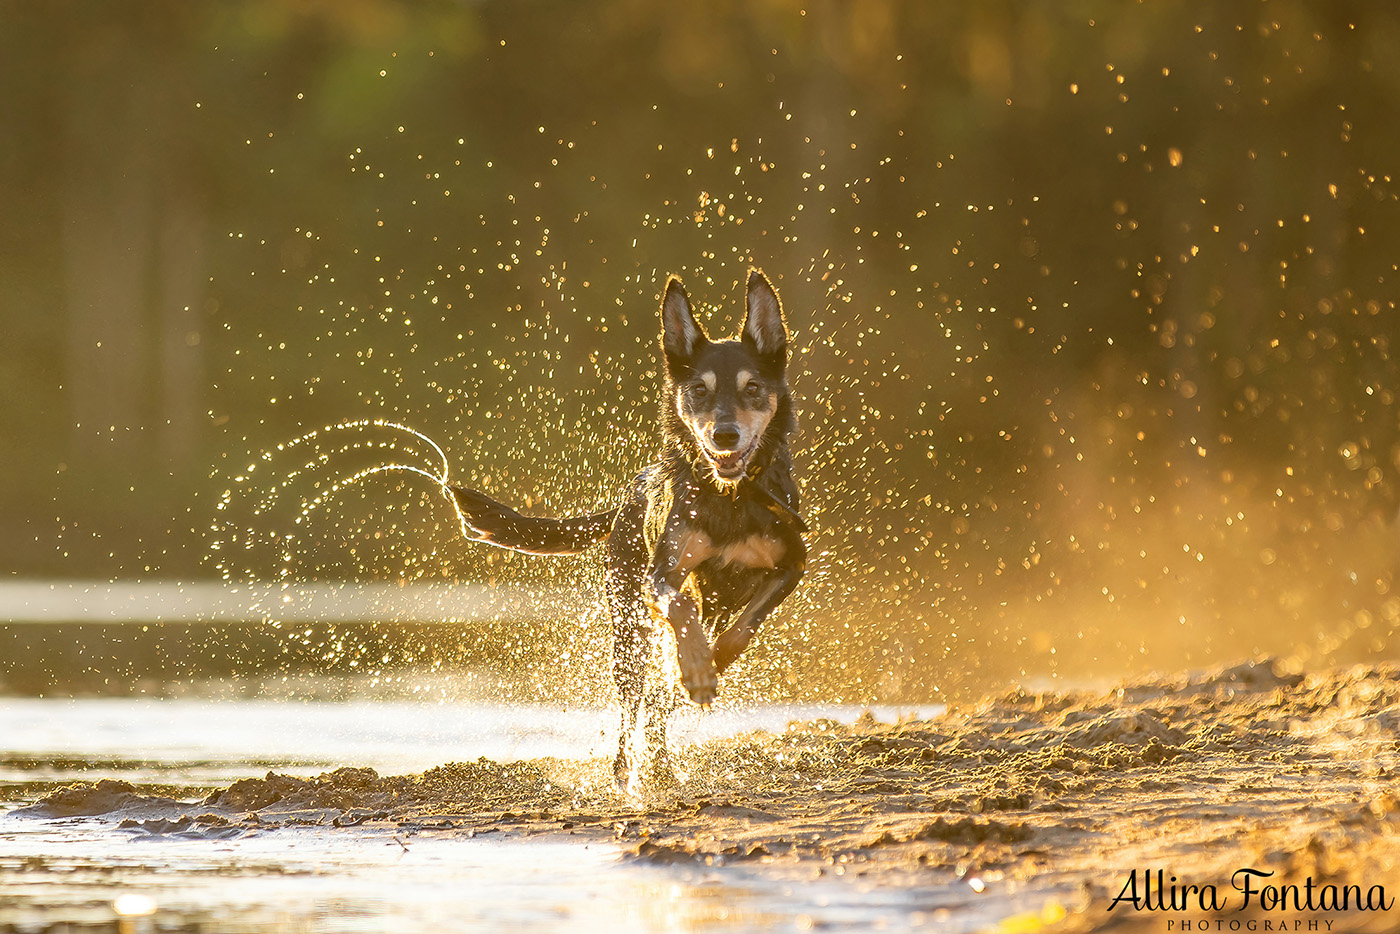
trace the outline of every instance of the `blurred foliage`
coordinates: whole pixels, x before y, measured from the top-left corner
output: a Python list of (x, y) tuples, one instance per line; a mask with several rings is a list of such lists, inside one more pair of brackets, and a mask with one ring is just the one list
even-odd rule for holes
[[(680, 4), (611, 0), (505, 3), (240, 0), (195, 4), (0, 1), (0, 119), (0, 394), (0, 561), (13, 573), (110, 576), (202, 574), (214, 506), (262, 450), (344, 418), (393, 417), (443, 443), (456, 473), (543, 512), (606, 503), (652, 448), (657, 295), (667, 272), (681, 273), (722, 332), (734, 327), (745, 264), (761, 264), (779, 283), (798, 350), (793, 369), (805, 416), (798, 460), (816, 528), (813, 575), (775, 627), (792, 650), (765, 677), (802, 681), (841, 643), (865, 694), (957, 687), (960, 671), (1117, 669), (1259, 651), (1352, 655), (1386, 651), (1400, 608), (1394, 588), (1400, 458), (1394, 363), (1397, 191), (1400, 14), (1382, 3), (944, 3), (889, 0)], [(499, 554), (466, 556), (423, 503), (422, 537), (397, 524), (392, 557), (319, 557), (318, 574), (594, 573), (589, 561), (537, 571)], [(365, 485), (331, 544), (369, 537), (386, 501), (418, 509), (406, 487)]]

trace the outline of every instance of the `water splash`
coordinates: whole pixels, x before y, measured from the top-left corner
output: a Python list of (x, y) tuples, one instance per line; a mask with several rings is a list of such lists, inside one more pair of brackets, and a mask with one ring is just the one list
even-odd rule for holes
[[(447, 455), (432, 438), (412, 427), (386, 419), (362, 419), (342, 422), (307, 433), (278, 448), (282, 451), (305, 445), (315, 445), (321, 437), (334, 432), (356, 432), (376, 427), (402, 433), (427, 445), (436, 456), (435, 465), (427, 468), (411, 463), (393, 462), (373, 465), (340, 477), (309, 501), (304, 501), (300, 513), (295, 520), (298, 525), (304, 524), (331, 499), (346, 489), (378, 474), (404, 472), (424, 477), (440, 488), (456, 513), (463, 535), (470, 536), (470, 526), (452, 494), (449, 479), (450, 466)], [(403, 452), (398, 439), (394, 438), (386, 442), (352, 441), (328, 451), (320, 450), (314, 459), (287, 473), (282, 483), (273, 487), (260, 503), (260, 512), (264, 512), (274, 504), (278, 495), (305, 471), (326, 466), (336, 457), (358, 450), (376, 450), (395, 453)]]
[[(526, 674), (540, 656), (552, 656), (560, 666), (572, 659), (593, 659), (588, 650), (558, 644), (573, 627), (562, 627), (537, 639), (524, 639), (528, 621), (543, 617), (572, 618), (582, 630), (600, 626), (600, 608), (581, 598), (568, 581), (522, 586), (507, 581), (485, 589), (479, 584), (455, 585), (455, 581), (492, 581), (491, 559), (462, 544), (471, 531), (451, 492), (451, 463), (446, 451), (426, 433), (394, 419), (345, 419), (265, 449), (224, 490), (209, 535), (209, 557), (225, 581), (240, 585), (255, 603), (251, 609), (284, 633), (289, 650), (313, 658), (319, 667), (350, 672), (378, 684), (401, 678), (404, 665), (435, 672), (470, 669), (489, 661)], [(349, 622), (290, 623), (305, 614), (295, 603), (315, 580), (340, 589), (351, 605), (375, 598), (374, 617), (360, 626)], [(365, 584), (382, 579), (415, 587), (412, 600), (387, 602)], [(468, 594), (489, 593), (479, 609), (468, 608)], [(538, 693), (544, 686), (523, 682), (513, 690)], [(599, 677), (591, 675), (558, 680), (578, 684)], [(405, 478), (396, 485), (370, 482), (396, 476)], [(258, 585), (265, 580), (279, 582), (271, 591)], [(385, 612), (405, 614), (384, 623)]]
[[(349, 420), (315, 429), (266, 451), (234, 479), (234, 485), (223, 492), (217, 508), (222, 512), (232, 507), (237, 491), (247, 490), (253, 499), (252, 516), (274, 518), (284, 495), (305, 481), (314, 491), (301, 494), (292, 521), (294, 526), (307, 527), (320, 511), (351, 488), (379, 475), (403, 473), (425, 478), (442, 493), (456, 516), (458, 531), (470, 537), (470, 526), (451, 493), (449, 460), (441, 446), (423, 432), (394, 420), (378, 418)], [(230, 544), (241, 540), (246, 546), (260, 537), (282, 543), (280, 579), (295, 578), (295, 531), (279, 532), (252, 528), (239, 531), (226, 522), (214, 524), (211, 551), (227, 551)], [(339, 464), (357, 455), (366, 455), (376, 460), (375, 464), (341, 472)], [(309, 451), (296, 466), (278, 471), (277, 466), (284, 456), (296, 457), (303, 450)], [(232, 580), (238, 572), (228, 561), (217, 562), (223, 578)], [(258, 473), (271, 473), (271, 482), (261, 487), (255, 481)], [(372, 433), (378, 429), (392, 433), (386, 438), (375, 438)], [(411, 446), (416, 441), (428, 449)], [(386, 457), (403, 459), (379, 460)]]

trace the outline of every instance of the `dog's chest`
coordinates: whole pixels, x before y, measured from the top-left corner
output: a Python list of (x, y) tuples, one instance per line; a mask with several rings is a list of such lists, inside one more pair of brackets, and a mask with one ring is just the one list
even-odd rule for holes
[(762, 533), (756, 533), (742, 539), (714, 547), (714, 555), (718, 563), (725, 565), (737, 565), (754, 568), (773, 569), (785, 553), (785, 547), (781, 541)]
[(705, 531), (698, 529), (689, 529), (682, 536), (680, 566), (686, 569), (693, 569), (707, 562), (720, 566), (736, 566), (759, 569), (774, 569), (787, 552), (782, 541), (765, 533), (757, 532), (740, 539), (733, 539), (717, 543)]

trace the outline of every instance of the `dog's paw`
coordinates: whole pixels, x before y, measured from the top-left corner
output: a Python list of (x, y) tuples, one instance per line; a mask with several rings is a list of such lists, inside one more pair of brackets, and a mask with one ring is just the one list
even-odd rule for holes
[(637, 777), (634, 773), (628, 757), (621, 750), (613, 762), (613, 775), (615, 788), (618, 793), (625, 797), (634, 797), (637, 790)]
[(679, 669), (682, 683), (691, 701), (705, 707), (714, 701), (717, 690), (718, 678), (712, 649), (696, 624), (677, 628), (677, 644)]
[(718, 678), (711, 653), (707, 650), (702, 654), (698, 652), (688, 658), (684, 653), (680, 659), (681, 680), (689, 698), (695, 704), (706, 707), (713, 703), (717, 695)]
[(717, 679), (713, 666), (709, 666), (708, 677), (701, 677), (694, 681), (685, 680), (685, 687), (690, 700), (699, 706), (708, 707), (714, 702), (717, 696)]
[(688, 692), (692, 702), (702, 707), (709, 708), (716, 698), (718, 692), (713, 688), (702, 688)]
[(642, 761), (635, 761), (627, 752), (620, 750), (613, 762), (614, 785), (618, 794), (633, 801), (640, 801), (662, 794), (673, 792), (680, 784), (684, 776), (676, 770), (666, 747), (663, 745), (642, 754)]

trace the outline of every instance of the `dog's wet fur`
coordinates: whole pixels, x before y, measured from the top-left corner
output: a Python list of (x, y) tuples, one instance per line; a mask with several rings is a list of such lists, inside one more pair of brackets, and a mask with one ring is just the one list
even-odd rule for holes
[[(625, 488), (619, 508), (566, 520), (524, 516), (472, 489), (452, 488), (469, 537), (513, 550), (542, 554), (573, 553), (607, 537), (607, 597), (612, 619), (613, 671), (622, 707), (622, 732), (614, 768), (620, 786), (641, 774), (668, 775), (664, 727), (676, 694), (648, 670), (653, 623), (667, 623), (675, 634), (682, 685), (692, 702), (706, 706), (716, 698), (719, 676), (742, 654), (770, 612), (794, 589), (804, 572), (806, 553), (788, 442), (797, 425), (787, 381), (788, 339), (778, 296), (762, 272), (752, 269), (747, 280), (745, 322), (738, 339), (710, 340), (696, 318), (679, 278), (667, 281), (661, 311), (665, 375), (660, 403), (661, 444), (658, 459)], [(640, 752), (632, 738), (637, 729), (646, 731)]]

